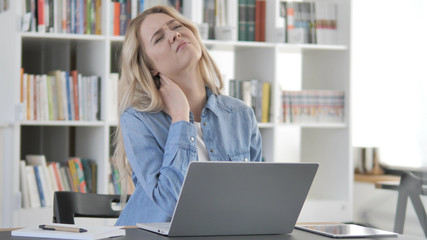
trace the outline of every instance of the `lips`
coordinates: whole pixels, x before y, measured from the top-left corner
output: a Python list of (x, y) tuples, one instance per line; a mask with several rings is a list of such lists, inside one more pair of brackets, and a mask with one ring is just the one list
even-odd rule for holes
[(178, 52), (182, 49), (186, 47), (186, 46), (190, 43), (186, 41), (181, 41), (183, 42), (180, 42), (176, 50), (176, 52)]

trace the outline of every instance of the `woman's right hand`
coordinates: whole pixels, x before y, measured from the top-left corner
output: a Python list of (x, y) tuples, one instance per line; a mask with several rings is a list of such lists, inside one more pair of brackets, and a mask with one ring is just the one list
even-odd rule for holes
[(185, 121), (189, 121), (189, 115), (190, 109), (188, 101), (184, 93), (178, 85), (170, 79), (163, 74), (159, 74), (161, 83), (159, 91), (162, 98), (165, 106), (163, 110), (165, 112), (172, 118), (172, 123), (183, 120)]

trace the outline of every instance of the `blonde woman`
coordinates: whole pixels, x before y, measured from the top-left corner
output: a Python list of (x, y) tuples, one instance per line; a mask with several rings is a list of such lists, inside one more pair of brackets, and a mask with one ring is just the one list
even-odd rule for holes
[(120, 172), (122, 189), (125, 194), (128, 175), (132, 176), (135, 190), (121, 213), (116, 225), (134, 225), (139, 222), (159, 222), (170, 221), (190, 162), (195, 161), (261, 161), (261, 138), (253, 110), (240, 101), (220, 94), (223, 84), (220, 72), (204, 47), (195, 26), (172, 8), (160, 6), (147, 9), (130, 22), (123, 45), (121, 59), (121, 76), (119, 86), (119, 103), (120, 121), (116, 133), (116, 141), (115, 160)]

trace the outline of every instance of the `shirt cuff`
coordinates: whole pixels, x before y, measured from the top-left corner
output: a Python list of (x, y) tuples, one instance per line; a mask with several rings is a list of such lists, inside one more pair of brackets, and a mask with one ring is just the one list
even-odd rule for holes
[(170, 125), (168, 137), (166, 144), (166, 148), (171, 147), (180, 147), (189, 148), (193, 147), (195, 151), (196, 147), (196, 144), (197, 134), (195, 125), (193, 123), (185, 121), (179, 121)]

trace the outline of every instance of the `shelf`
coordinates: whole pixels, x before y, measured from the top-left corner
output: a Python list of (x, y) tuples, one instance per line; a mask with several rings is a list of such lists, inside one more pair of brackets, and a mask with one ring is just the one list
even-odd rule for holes
[(279, 123), (278, 126), (287, 127), (293, 127), (310, 128), (345, 128), (348, 126), (344, 123)]
[(328, 45), (308, 44), (292, 44), (281, 43), (277, 44), (279, 52), (280, 51), (286, 52), (301, 51), (301, 50), (305, 52), (310, 51), (324, 50), (327, 51), (344, 51), (348, 50), (348, 47), (344, 45)]
[(101, 127), (105, 125), (105, 121), (22, 121), (18, 123), (22, 126), (73, 126), (92, 127)]
[(263, 129), (272, 128), (274, 127), (274, 124), (272, 123), (258, 123), (258, 127)]
[(124, 36), (109, 36), (108, 39), (109, 37), (110, 41), (115, 42), (123, 42), (124, 40)]
[[(324, 50), (329, 51), (333, 50), (338, 51), (344, 51), (348, 50), (348, 47), (344, 45), (329, 45), (307, 44), (298, 44), (276, 43), (265, 42), (247, 41), (230, 41), (212, 40), (203, 40), (203, 42), (209, 50), (233, 50), (236, 48), (273, 48), (277, 46), (279, 51), (289, 52), (300, 51), (309, 51)], [(108, 36), (108, 39), (112, 42), (124, 42), (124, 36)], [(50, 34), (36, 34), (29, 35), (32, 37), (34, 35), (52, 35)], [(56, 34), (55, 35), (61, 36), (64, 34)], [(74, 34), (67, 34), (72, 36), (76, 34)], [(81, 37), (87, 36), (86, 34)]]
[(34, 38), (49, 39), (53, 39), (74, 40), (85, 40), (89, 41), (104, 40), (106, 36), (102, 35), (76, 34), (68, 34), (48, 33), (27, 32), (22, 32), (21, 35), (22, 38)]

